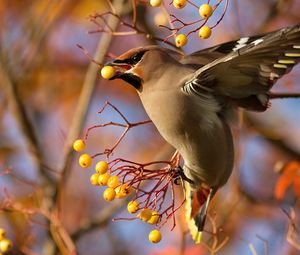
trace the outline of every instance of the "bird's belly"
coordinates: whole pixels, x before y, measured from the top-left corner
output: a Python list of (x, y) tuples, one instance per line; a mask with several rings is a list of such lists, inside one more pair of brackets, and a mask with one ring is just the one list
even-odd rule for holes
[(181, 97), (180, 102), (174, 102), (176, 96), (172, 95), (166, 96), (155, 93), (155, 99), (149, 98), (149, 93), (146, 98), (140, 96), (146, 111), (156, 127), (165, 140), (178, 150), (184, 159), (186, 174), (194, 179), (199, 183), (204, 182), (211, 186), (220, 186), (226, 183), (232, 171), (233, 159), (233, 150), (231, 133), (227, 124), (218, 117), (216, 113), (208, 113), (200, 106), (189, 98)]

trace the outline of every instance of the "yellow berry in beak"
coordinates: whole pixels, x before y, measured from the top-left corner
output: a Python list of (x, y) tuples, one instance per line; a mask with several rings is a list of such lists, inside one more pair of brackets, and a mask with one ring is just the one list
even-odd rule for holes
[(104, 66), (101, 70), (101, 75), (104, 79), (108, 79), (112, 78), (115, 74), (115, 68), (111, 66)]

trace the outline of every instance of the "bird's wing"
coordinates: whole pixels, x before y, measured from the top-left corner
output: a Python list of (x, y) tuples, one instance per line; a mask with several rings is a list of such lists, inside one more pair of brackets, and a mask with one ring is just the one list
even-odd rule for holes
[[(199, 68), (195, 73), (191, 79), (186, 82), (183, 88), (184, 91), (208, 91), (216, 96), (225, 97), (235, 102), (240, 106), (252, 110), (258, 110), (262, 111), (267, 108), (268, 98), (268, 92), (275, 82), (282, 76), (290, 71), (300, 60), (300, 24), (269, 33), (261, 37), (241, 38), (234, 47), (234, 42), (230, 42), (223, 45), (217, 46), (216, 51), (225, 56), (217, 58), (211, 62)], [(199, 52), (195, 54), (201, 55), (204, 52)], [(228, 53), (230, 47), (233, 47), (230, 53)]]
[(201, 67), (210, 63), (215, 60), (223, 57), (230, 53), (239, 49), (246, 46), (252, 42), (264, 36), (264, 34), (260, 34), (262, 35), (258, 35), (250, 37), (243, 37), (239, 39), (224, 43), (208, 48), (195, 52), (189, 55), (185, 55), (180, 61), (180, 63), (190, 65), (197, 65)]

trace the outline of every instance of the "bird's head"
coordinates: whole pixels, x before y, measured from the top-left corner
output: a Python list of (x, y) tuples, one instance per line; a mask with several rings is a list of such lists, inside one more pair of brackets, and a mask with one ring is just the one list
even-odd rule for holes
[(176, 59), (179, 59), (182, 55), (178, 52), (168, 49), (157, 46), (149, 46), (145, 47), (141, 47), (132, 49), (119, 56), (117, 59), (112, 62), (107, 64), (114, 67), (116, 72), (114, 76), (109, 79), (112, 80), (118, 78), (124, 80), (138, 90), (141, 91), (143, 87), (143, 85), (151, 80), (161, 76), (165, 72), (166, 68), (165, 67), (167, 61), (168, 64), (177, 62)]

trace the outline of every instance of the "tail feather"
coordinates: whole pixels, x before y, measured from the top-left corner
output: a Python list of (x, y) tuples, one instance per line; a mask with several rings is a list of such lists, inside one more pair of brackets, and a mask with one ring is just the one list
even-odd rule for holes
[[(185, 214), (188, 227), (192, 236), (192, 238), (197, 245), (201, 242), (203, 226), (202, 225), (196, 218), (197, 218), (200, 211), (201, 206), (206, 202), (207, 196), (206, 197), (204, 201), (204, 199), (202, 189), (196, 192), (192, 190), (190, 185), (187, 181), (185, 185), (186, 201), (185, 205), (186, 213), (187, 214)], [(204, 193), (205, 197), (206, 193)]]

